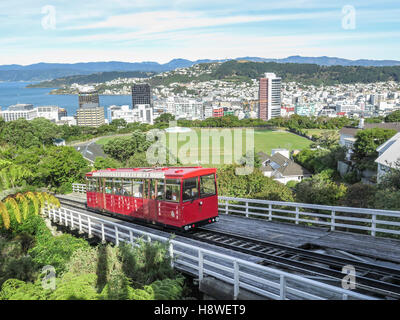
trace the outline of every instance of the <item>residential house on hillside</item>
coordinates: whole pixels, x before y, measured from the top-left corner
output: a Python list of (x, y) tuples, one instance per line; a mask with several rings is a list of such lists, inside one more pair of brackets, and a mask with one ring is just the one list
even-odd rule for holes
[[(400, 122), (388, 123), (364, 123), (364, 119), (360, 119), (360, 122), (358, 128), (350, 127), (344, 127), (339, 131), (340, 137), (339, 144), (347, 148), (346, 157), (346, 161), (338, 161), (338, 170), (342, 176), (349, 172), (351, 169), (352, 162), (351, 158), (353, 153), (354, 145), (356, 141), (356, 136), (357, 132), (367, 129), (379, 128), (386, 129), (393, 129), (400, 133)], [(371, 179), (376, 173), (368, 170), (363, 172), (362, 182), (369, 183)]]
[(288, 183), (290, 181), (295, 181), (299, 182), (306, 178), (310, 177), (313, 175), (304, 168), (289, 158), (289, 151), (284, 149), (277, 149), (272, 151), (271, 156), (268, 155), (262, 152), (258, 153), (262, 163), (260, 170), (262, 171), (264, 175), (284, 184)]
[(380, 182), (385, 175), (393, 169), (400, 169), (400, 133), (397, 134), (376, 149), (379, 154), (379, 156), (375, 161), (378, 165), (377, 181)]

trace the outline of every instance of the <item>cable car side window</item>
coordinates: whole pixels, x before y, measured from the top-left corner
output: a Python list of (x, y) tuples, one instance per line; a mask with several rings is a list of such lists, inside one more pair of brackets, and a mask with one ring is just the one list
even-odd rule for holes
[(198, 177), (193, 178), (185, 179), (183, 182), (183, 187), (182, 198), (183, 202), (190, 201), (194, 200), (198, 198)]
[(132, 180), (130, 179), (122, 179), (122, 195), (125, 196), (131, 196), (132, 186)]
[(143, 180), (137, 179), (133, 179), (133, 196), (137, 198), (142, 198), (143, 196)]
[(213, 174), (209, 175), (203, 176), (200, 177), (200, 192), (201, 198), (208, 197), (216, 195), (216, 188), (215, 175)]
[(105, 184), (104, 193), (108, 194), (112, 194), (113, 192), (113, 180), (111, 179), (106, 179)]
[(167, 201), (176, 202), (180, 202), (180, 191), (181, 187), (180, 184), (180, 180), (166, 180), (166, 187), (165, 200)]
[(157, 179), (157, 198), (155, 199), (160, 200), (164, 200), (165, 198), (165, 180)]

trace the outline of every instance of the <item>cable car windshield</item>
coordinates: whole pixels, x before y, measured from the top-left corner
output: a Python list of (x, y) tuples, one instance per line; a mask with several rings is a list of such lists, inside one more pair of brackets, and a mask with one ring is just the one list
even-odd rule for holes
[(198, 177), (194, 177), (196, 178), (192, 178), (184, 180), (183, 184), (183, 188), (182, 197), (184, 202), (194, 200), (198, 198)]
[(201, 198), (212, 196), (216, 195), (216, 188), (215, 175), (213, 174), (211, 175), (202, 176), (200, 177), (201, 193)]

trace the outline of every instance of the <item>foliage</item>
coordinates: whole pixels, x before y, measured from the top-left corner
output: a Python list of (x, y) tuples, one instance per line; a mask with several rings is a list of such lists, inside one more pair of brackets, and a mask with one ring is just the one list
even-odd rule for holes
[(290, 189), (284, 185), (269, 178), (264, 176), (260, 170), (256, 168), (254, 168), (253, 172), (247, 175), (236, 175), (236, 169), (241, 167), (234, 165), (228, 165), (218, 169), (218, 191), (220, 195), (242, 198), (254, 198), (270, 200), (285, 201), (293, 201), (293, 195)]
[(36, 243), (35, 247), (29, 250), (29, 254), (32, 256), (33, 260), (39, 267), (43, 267), (47, 265), (51, 265), (55, 268), (57, 273), (61, 273), (66, 270), (66, 265), (75, 250), (88, 248), (89, 244), (84, 239), (76, 238), (69, 234), (65, 234), (58, 236), (52, 236), (49, 232), (36, 237)]
[(312, 173), (320, 173), (325, 170), (330, 169), (336, 170), (337, 166), (337, 162), (340, 160), (344, 160), (345, 156), (345, 148), (337, 145), (333, 145), (330, 149), (317, 149), (313, 150), (311, 149), (305, 149), (301, 151), (301, 152), (294, 156), (294, 160)]
[(122, 166), (122, 164), (118, 161), (112, 158), (107, 157), (107, 158), (100, 157), (96, 157), (94, 165), (94, 169), (96, 170), (112, 168), (121, 168)]
[(65, 273), (56, 283), (56, 290), (50, 294), (48, 300), (98, 300), (98, 295), (96, 289), (96, 274), (84, 274), (77, 275), (70, 273)]
[(117, 160), (122, 162), (126, 162), (129, 158), (133, 156), (134, 154), (146, 151), (150, 146), (151, 142), (147, 140), (147, 135), (139, 131), (135, 131), (132, 135), (130, 139), (126, 139), (118, 138), (112, 140), (106, 143), (103, 147), (104, 152), (113, 158)]
[(331, 205), (338, 205), (341, 200), (343, 199), (346, 194), (347, 188), (344, 184), (338, 184), (330, 180), (329, 176), (322, 174), (316, 174), (312, 178), (304, 179), (303, 181), (296, 185), (296, 197), (298, 202), (308, 203), (312, 204)]
[(155, 119), (154, 123), (157, 124), (162, 124), (160, 123), (166, 124), (164, 123), (169, 124), (170, 122), (175, 120), (175, 116), (171, 114), (167, 113), (163, 113), (156, 119)]
[(386, 116), (384, 120), (386, 122), (400, 122), (400, 110), (397, 110), (393, 112)]
[(375, 161), (378, 156), (377, 148), (396, 134), (395, 130), (384, 129), (380, 128), (375, 128), (371, 129), (367, 129), (358, 131), (356, 135), (356, 141), (354, 145), (354, 153), (352, 158), (356, 163), (357, 168), (360, 170), (370, 169), (371, 170), (376, 170), (376, 165)]
[(142, 241), (138, 242), (139, 246), (133, 247), (124, 244), (120, 246), (120, 259), (122, 263), (122, 269), (127, 276), (136, 284), (140, 286), (150, 284), (157, 280), (161, 280), (165, 278), (170, 278), (175, 276), (175, 272), (171, 266), (168, 251), (168, 244), (165, 244), (158, 242), (151, 243)]

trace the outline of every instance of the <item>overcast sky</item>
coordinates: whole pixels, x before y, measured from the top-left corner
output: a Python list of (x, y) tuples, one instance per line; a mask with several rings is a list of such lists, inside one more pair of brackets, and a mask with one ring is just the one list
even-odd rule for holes
[(68, 0), (1, 0), (0, 5), (0, 64), (28, 64), (40, 62), (124, 61), (129, 62), (152, 61), (163, 63), (175, 58), (198, 59), (220, 59), (253, 56), (269, 58), (282, 58), (293, 55), (312, 56), (333, 56), (351, 59), (389, 59), (400, 60), (400, 0), (329, 1), (257, 0), (178, 0), (174, 1), (160, 0)]

